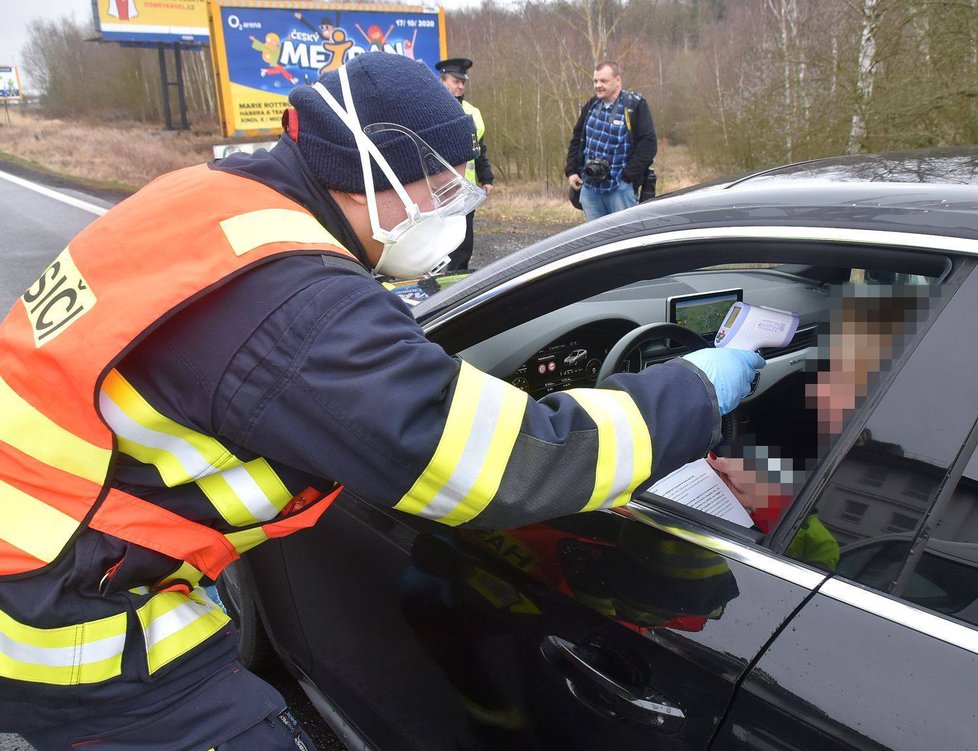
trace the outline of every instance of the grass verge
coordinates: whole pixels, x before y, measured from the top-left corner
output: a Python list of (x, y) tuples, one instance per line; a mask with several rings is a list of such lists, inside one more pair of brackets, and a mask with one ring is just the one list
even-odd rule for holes
[[(165, 131), (136, 123), (111, 125), (42, 117), (34, 111), (15, 109), (10, 111), (10, 122), (0, 122), (0, 160), (28, 171), (39, 172), (57, 182), (105, 195), (126, 196), (162, 173), (213, 159), (213, 146), (225, 141), (218, 132)], [(503, 228), (531, 224), (559, 227), (577, 224), (583, 221), (583, 215), (569, 204), (565, 188), (557, 186), (510, 184), (500, 180), (489, 199), (479, 210), (480, 219)], [(698, 167), (686, 147), (661, 142), (655, 165), (659, 174), (659, 195), (712, 178), (711, 174)]]

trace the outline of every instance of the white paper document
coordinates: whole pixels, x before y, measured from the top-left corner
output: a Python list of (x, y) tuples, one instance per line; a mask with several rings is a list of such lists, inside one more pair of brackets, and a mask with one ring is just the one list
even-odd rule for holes
[(748, 513), (704, 458), (687, 464), (660, 480), (648, 489), (649, 491), (690, 507), (722, 518), (749, 528), (754, 524)]

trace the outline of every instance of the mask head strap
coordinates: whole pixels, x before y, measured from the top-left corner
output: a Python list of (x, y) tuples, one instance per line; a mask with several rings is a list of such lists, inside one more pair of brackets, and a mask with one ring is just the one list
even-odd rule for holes
[(345, 109), (319, 81), (312, 85), (328, 105), (353, 134), (360, 154), (368, 211), (375, 239), (383, 243), (390, 239), (387, 232), (380, 227), (372, 172), (369, 159), (373, 157), (379, 167), (388, 179), (401, 200), (410, 219), (414, 220), (420, 212), (419, 207), (410, 198), (401, 183), (376, 145), (367, 137), (360, 125), (353, 101), (346, 69), (344, 65), (338, 69), (343, 96), (350, 109)]

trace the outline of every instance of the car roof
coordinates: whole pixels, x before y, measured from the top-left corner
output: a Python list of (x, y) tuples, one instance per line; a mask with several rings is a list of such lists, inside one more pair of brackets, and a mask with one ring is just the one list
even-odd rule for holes
[(891, 183), (941, 185), (965, 185), (978, 186), (978, 147), (956, 147), (845, 156), (818, 159), (795, 163), (747, 175), (727, 184), (727, 188), (762, 183), (786, 183), (798, 180), (826, 180), (850, 183)]
[[(747, 233), (769, 227), (789, 236), (793, 228), (832, 236), (840, 227), (854, 235), (895, 238), (906, 234), (908, 243), (923, 235), (954, 239), (947, 244), (948, 250), (967, 244), (967, 252), (975, 252), (973, 242), (978, 240), (978, 146), (827, 158), (788, 165), (733, 179), (722, 180), (663, 195), (635, 207), (586, 222), (502, 258), (413, 308), (417, 318), (422, 321), (465, 300), (572, 256), (587, 253), (589, 249), (659, 235), (717, 231), (736, 233), (729, 228), (744, 228)], [(942, 242), (921, 244), (921, 252), (927, 252), (927, 246), (942, 247)]]
[(826, 210), (860, 207), (875, 207), (913, 212), (913, 223), (921, 229), (941, 234), (950, 226), (967, 230), (968, 234), (978, 231), (978, 147), (957, 147), (835, 157), (804, 161), (733, 178), (728, 178), (665, 195), (651, 204), (667, 202), (670, 212), (679, 207), (676, 201), (681, 200), (690, 210), (743, 202), (743, 208), (807, 206)]

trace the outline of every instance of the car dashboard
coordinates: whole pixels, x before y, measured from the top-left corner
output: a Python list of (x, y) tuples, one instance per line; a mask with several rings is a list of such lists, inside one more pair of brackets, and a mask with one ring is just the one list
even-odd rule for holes
[[(595, 386), (608, 354), (620, 338), (637, 327), (655, 323), (679, 323), (705, 338), (710, 344), (729, 307), (737, 300), (798, 313), (801, 321), (793, 340), (785, 348), (761, 350), (767, 362), (750, 398), (755, 398), (791, 373), (804, 369), (807, 361), (814, 357), (817, 341), (816, 324), (828, 319), (829, 293), (826, 285), (774, 268), (758, 269), (696, 271), (652, 280), (636, 282), (563, 307), (512, 328), (459, 353), (463, 359), (527, 392), (534, 399), (556, 391)], [(689, 347), (667, 339), (648, 339), (624, 354), (617, 372), (635, 372), (689, 352)]]

